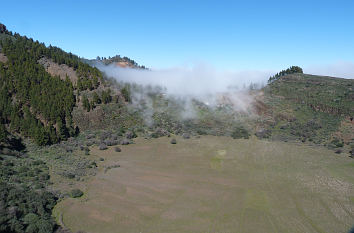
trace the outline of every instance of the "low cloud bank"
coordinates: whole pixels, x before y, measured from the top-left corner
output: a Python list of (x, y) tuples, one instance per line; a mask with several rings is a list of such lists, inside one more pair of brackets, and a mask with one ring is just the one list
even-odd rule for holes
[(122, 68), (112, 64), (107, 66), (103, 65), (96, 65), (101, 71), (105, 72), (108, 77), (113, 77), (118, 81), (134, 83), (144, 85), (160, 86), (166, 88), (167, 94), (183, 97), (189, 96), (196, 97), (228, 92), (233, 91), (247, 89), (251, 83), (260, 86), (266, 83), (270, 75), (275, 72), (269, 71), (219, 71), (208, 65), (202, 64), (185, 67), (177, 67), (168, 69), (154, 70), (146, 70), (126, 68)]
[(267, 83), (269, 76), (275, 72), (269, 71), (222, 71), (214, 69), (213, 67), (205, 64), (201, 64), (193, 66), (177, 67), (168, 69), (154, 70), (148, 70), (125, 68), (120, 67), (114, 64), (106, 65), (96, 63), (96, 67), (103, 71), (107, 76), (115, 79), (119, 82), (134, 83), (142, 86), (149, 87), (132, 94), (133, 104), (140, 108), (144, 107), (147, 121), (151, 122), (152, 108), (152, 104), (148, 96), (148, 90), (152, 87), (161, 87), (162, 92), (166, 97), (178, 102), (182, 107), (180, 114), (182, 118), (193, 118), (197, 115), (194, 110), (193, 101), (199, 101), (212, 108), (228, 105), (236, 112), (252, 113), (252, 104), (254, 100), (254, 96), (250, 95), (249, 88), (259, 88)]

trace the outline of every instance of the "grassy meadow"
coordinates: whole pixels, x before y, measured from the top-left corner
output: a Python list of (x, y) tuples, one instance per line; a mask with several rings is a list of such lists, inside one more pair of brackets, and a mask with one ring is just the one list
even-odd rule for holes
[(81, 230), (94, 233), (125, 232), (204, 232), (216, 233), (243, 232), (347, 232), (354, 222), (354, 161), (343, 154), (338, 155), (324, 147), (293, 143), (273, 142), (252, 138), (248, 140), (226, 137), (204, 136), (200, 138), (184, 139), (177, 137), (177, 144), (170, 144), (171, 138), (165, 137), (154, 139), (137, 138), (134, 145), (122, 146), (122, 152), (115, 152), (113, 147), (103, 151), (99, 150), (94, 145), (91, 149), (91, 154), (104, 159), (98, 166), (98, 174), (85, 182), (84, 195), (80, 198), (66, 198), (55, 207), (55, 214), (63, 224), (74, 232)]

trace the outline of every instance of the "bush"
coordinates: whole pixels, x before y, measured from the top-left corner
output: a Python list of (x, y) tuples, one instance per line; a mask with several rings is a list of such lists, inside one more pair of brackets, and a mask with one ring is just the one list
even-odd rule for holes
[(126, 132), (125, 137), (128, 139), (136, 138), (138, 136), (134, 133), (136, 132), (131, 131), (127, 131), (129, 132)]
[(121, 152), (121, 148), (119, 147), (115, 147), (115, 152)]
[(113, 141), (109, 139), (107, 139), (103, 142), (108, 146), (112, 146), (113, 145)]
[(103, 143), (102, 142), (99, 146), (99, 150), (104, 150), (108, 149), (107, 145)]
[(174, 138), (169, 142), (172, 144), (176, 144), (177, 142), (175, 138)]
[(91, 139), (95, 138), (95, 135), (93, 134), (88, 134), (86, 137), (86, 139)]
[(183, 133), (182, 136), (184, 139), (190, 139), (190, 135), (187, 133)]
[(70, 196), (73, 198), (77, 198), (83, 196), (84, 193), (79, 189), (73, 189), (72, 191), (71, 189)]
[(332, 144), (336, 146), (337, 147), (343, 147), (344, 143), (337, 138), (336, 138), (332, 140), (331, 143)]
[(84, 148), (85, 154), (85, 155), (89, 155), (90, 149), (87, 147)]
[(92, 140), (86, 142), (86, 146), (92, 146), (95, 142)]
[(238, 139), (243, 138), (247, 139), (249, 138), (249, 134), (247, 130), (243, 127), (242, 126), (240, 127), (235, 128), (233, 132), (231, 133), (231, 137), (235, 139)]
[(130, 141), (126, 139), (122, 140), (121, 143), (122, 145), (126, 145), (130, 144)]

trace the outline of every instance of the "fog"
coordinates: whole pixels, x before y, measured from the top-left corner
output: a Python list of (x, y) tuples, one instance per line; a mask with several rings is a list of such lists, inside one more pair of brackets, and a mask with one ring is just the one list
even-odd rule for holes
[(231, 90), (240, 90), (248, 88), (251, 83), (256, 84), (259, 86), (266, 83), (270, 75), (275, 72), (267, 71), (254, 71), (250, 70), (240, 71), (221, 71), (214, 68), (210, 65), (204, 64), (200, 64), (182, 67), (174, 67), (169, 69), (153, 70), (148, 70), (124, 68), (112, 64), (107, 66), (101, 65), (96, 66), (109, 77), (113, 77), (118, 81), (136, 83), (142, 85), (147, 85), (160, 86), (166, 88), (167, 94), (183, 97), (197, 97), (228, 92)]
[[(251, 84), (253, 88), (258, 88), (265, 85), (270, 75), (275, 72), (269, 71), (258, 71), (254, 70), (234, 71), (218, 70), (211, 66), (204, 63), (195, 65), (175, 67), (167, 69), (153, 70), (148, 70), (127, 68), (123, 68), (113, 64), (107, 66), (102, 64), (95, 65), (109, 77), (112, 77), (121, 82), (135, 83), (141, 85), (159, 86), (164, 88), (166, 94), (174, 97), (175, 98), (193, 98), (201, 100), (207, 104), (212, 104), (218, 99), (220, 99), (220, 95), (233, 94), (232, 99), (236, 100), (235, 94), (240, 94), (245, 95)], [(241, 99), (248, 99), (243, 96)]]
[(153, 70), (148, 70), (128, 68), (123, 68), (114, 64), (106, 65), (99, 63), (95, 65), (108, 76), (115, 79), (119, 82), (138, 84), (150, 88), (143, 88), (138, 91), (133, 91), (132, 94), (133, 105), (139, 108), (144, 108), (146, 121), (151, 122), (151, 116), (153, 112), (152, 102), (148, 97), (148, 92), (151, 91), (151, 87), (159, 87), (164, 96), (177, 102), (184, 109), (178, 114), (185, 119), (195, 118), (196, 114), (193, 101), (198, 101), (203, 103), (211, 109), (226, 105), (235, 111), (249, 114), (253, 114), (252, 104), (254, 101), (254, 96), (250, 94), (249, 89), (260, 88), (266, 84), (269, 76), (275, 72), (269, 71), (260, 71), (250, 70), (238, 71), (216, 70), (213, 66), (206, 64), (200, 64), (185, 66), (175, 67), (167, 69)]

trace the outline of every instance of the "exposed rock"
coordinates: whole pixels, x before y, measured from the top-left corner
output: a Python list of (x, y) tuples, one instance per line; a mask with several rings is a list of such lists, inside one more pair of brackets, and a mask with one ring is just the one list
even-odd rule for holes
[(0, 54), (0, 62), (5, 63), (9, 60), (8, 59), (5, 54), (1, 53)]
[(42, 65), (49, 74), (53, 76), (58, 76), (63, 80), (65, 80), (67, 76), (73, 84), (76, 85), (78, 78), (75, 70), (71, 67), (65, 64), (62, 64), (60, 65), (45, 57), (44, 57), (40, 59), (39, 58), (38, 63)]

